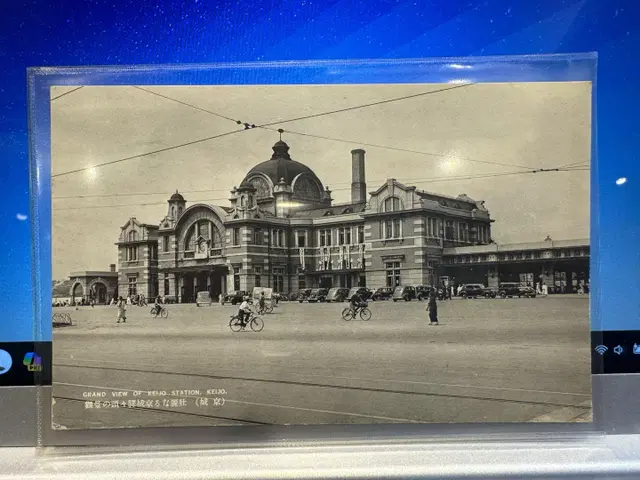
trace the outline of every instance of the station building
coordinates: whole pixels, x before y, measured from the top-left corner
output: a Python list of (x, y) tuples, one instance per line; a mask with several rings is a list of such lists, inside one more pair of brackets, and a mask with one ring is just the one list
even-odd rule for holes
[(304, 288), (366, 286), (370, 288), (401, 285), (438, 285), (443, 282), (496, 284), (501, 281), (517, 281), (534, 286), (541, 282), (565, 282), (566, 288), (588, 279), (588, 240), (500, 246), (492, 242), (491, 229), (493, 220), (483, 202), (461, 194), (455, 197), (428, 192), (403, 184), (392, 178), (369, 192), (365, 178), (365, 150), (351, 150), (351, 202), (334, 204), (329, 190), (310, 168), (292, 158), (289, 146), (281, 140), (273, 145), (271, 158), (255, 166), (231, 192), (228, 205), (191, 204), (177, 191), (169, 198), (166, 215), (156, 224), (148, 224), (131, 217), (122, 227), (118, 241), (118, 293), (123, 296), (141, 294), (149, 298), (158, 294), (176, 302), (193, 302), (198, 291), (209, 291), (213, 297), (232, 290), (250, 290), (254, 287), (270, 287), (281, 293), (294, 292)]

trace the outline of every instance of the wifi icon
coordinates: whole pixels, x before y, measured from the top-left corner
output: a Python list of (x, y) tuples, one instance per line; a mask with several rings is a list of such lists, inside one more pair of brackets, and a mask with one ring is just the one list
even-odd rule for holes
[(595, 347), (595, 351), (600, 355), (602, 356), (603, 355), (608, 351), (608, 347), (604, 345), (597, 345), (599, 346)]

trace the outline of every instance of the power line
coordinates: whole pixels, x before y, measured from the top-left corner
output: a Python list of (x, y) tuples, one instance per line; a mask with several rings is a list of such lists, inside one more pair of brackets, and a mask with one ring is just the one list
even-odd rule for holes
[(65, 96), (78, 90), (84, 87), (82, 86), (80, 86), (73, 89), (63, 93), (55, 97), (51, 98), (51, 102)]
[[(162, 205), (166, 204), (166, 201), (162, 202), (136, 203), (127, 204), (113, 205), (95, 205), (75, 207), (71, 207), (53, 208), (52, 211), (73, 210), (95, 209), (100, 208), (117, 208), (137, 206), (149, 206)], [(196, 203), (216, 201), (229, 200), (226, 198), (210, 198), (208, 199), (195, 200), (191, 203)]]
[[(317, 135), (287, 130), (270, 128), (268, 125), (286, 123), (297, 120), (294, 119), (279, 122), (255, 126), (252, 128), (260, 128), (281, 133), (288, 133), (320, 139), (372, 147), (436, 157), (442, 157), (442, 154), (412, 150), (369, 143)], [(141, 87), (134, 87), (141, 90), (194, 109), (220, 117), (238, 124), (243, 124), (243, 122), (194, 105)], [(470, 84), (461, 84), (456, 86), (418, 94), (396, 98), (345, 109), (313, 115), (314, 116), (320, 116), (356, 108), (362, 108), (382, 103), (386, 103), (390, 102), (418, 96), (422, 96), (468, 85)], [(480, 163), (519, 168), (526, 170), (530, 169), (530, 167), (491, 161), (463, 158), (463, 160)], [(298, 119), (307, 118), (311, 117), (299, 117)], [(245, 129), (248, 124), (245, 123)]]
[(51, 175), (51, 177), (54, 178), (84, 171), (92, 170), (92, 169), (127, 161), (133, 159), (140, 158), (164, 152), (173, 150), (187, 146), (205, 142), (214, 139), (238, 133), (245, 130), (234, 130), (236, 131), (231, 131), (205, 138), (168, 147), (140, 154), (114, 160), (86, 167), (76, 169)]
[[(287, 130), (283, 132), (292, 134), (327, 140), (371, 147), (416, 154), (443, 158), (445, 155), (437, 153), (428, 152), (382, 145), (337, 138), (311, 134)], [(528, 170), (531, 168), (522, 165), (512, 164), (483, 160), (474, 159), (463, 157), (457, 157), (461, 160), (465, 160), (471, 162), (495, 165), (511, 167)]]
[[(492, 173), (484, 174), (438, 177), (411, 180), (405, 183), (411, 183), (415, 185), (434, 183), (492, 178), (497, 177), (527, 174), (547, 173), (554, 172), (566, 172), (577, 171), (572, 169), (568, 170), (558, 169), (538, 169), (536, 170)], [(162, 205), (166, 204), (166, 200), (156, 202), (124, 204), (118, 205), (96, 205), (73, 207), (52, 208), (53, 211), (94, 209), (99, 208), (116, 208), (136, 206), (149, 206)], [(218, 198), (213, 198), (194, 200), (188, 201), (191, 203), (197, 203), (215, 201), (225, 201), (229, 199), (222, 196)], [(107, 194), (103, 195), (96, 195), (97, 198), (108, 197), (127, 196), (118, 194)], [(348, 188), (340, 188), (331, 190), (331, 192), (351, 190)], [(199, 190), (199, 192), (212, 192), (216, 190)], [(78, 196), (81, 198), (87, 198), (92, 196)], [(144, 193), (130, 195), (149, 195)], [(76, 198), (71, 196), (63, 198)]]
[(171, 101), (179, 104), (184, 105), (203, 112), (208, 113), (223, 119), (231, 121), (237, 124), (242, 124), (243, 122), (239, 120), (220, 114), (211, 110), (205, 109), (188, 103), (156, 92), (139, 86), (133, 86), (137, 89), (157, 96)]
[(286, 120), (272, 122), (258, 125), (257, 127), (260, 128), (276, 125), (281, 125), (287, 123), (334, 114), (384, 104), (417, 97), (425, 96), (442, 92), (473, 85), (473, 83), (464, 83), (452, 86), (426, 92), (399, 97), (389, 99), (356, 106), (339, 109), (316, 114), (307, 115)]
[[(261, 128), (269, 126), (282, 124), (309, 118), (313, 118), (378, 105), (437, 93), (463, 87), (472, 84), (467, 83), (421, 93), (400, 97), (385, 100), (321, 113), (263, 124), (257, 126), (253, 124), (244, 124), (245, 128), (242, 130), (236, 130), (198, 140), (193, 141), (144, 153), (102, 163), (87, 167), (72, 170), (51, 175), (53, 178), (81, 172), (126, 161), (169, 151), (233, 134), (253, 128)], [(163, 96), (165, 98), (202, 111), (219, 116), (219, 114), (173, 99), (169, 97)], [(139, 87), (135, 87), (143, 91), (156, 95), (156, 93)], [(229, 118), (231, 117), (222, 117), (237, 123), (239, 121)], [(72, 92), (66, 92), (64, 95)]]

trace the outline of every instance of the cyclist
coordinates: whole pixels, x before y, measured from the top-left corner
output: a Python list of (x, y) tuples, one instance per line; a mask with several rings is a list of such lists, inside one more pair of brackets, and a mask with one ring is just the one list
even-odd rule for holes
[(251, 310), (248, 301), (248, 296), (244, 296), (238, 312), (238, 318), (242, 327), (245, 328), (248, 320), (250, 316)]
[(160, 297), (159, 295), (155, 297), (155, 300), (153, 310), (156, 315), (160, 313), (162, 306), (161, 308), (160, 301)]
[(362, 298), (360, 294), (356, 292), (351, 298), (350, 301), (350, 306), (354, 313), (353, 314), (355, 318), (361, 308), (363, 308), (367, 306), (367, 302)]
[(265, 295), (265, 294), (263, 291), (259, 299), (259, 311), (264, 312), (266, 304)]

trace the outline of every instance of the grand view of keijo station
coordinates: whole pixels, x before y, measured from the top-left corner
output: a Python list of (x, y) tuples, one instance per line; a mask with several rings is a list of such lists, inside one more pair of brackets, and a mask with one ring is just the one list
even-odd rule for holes
[(126, 221), (117, 240), (118, 264), (116, 272), (72, 272), (70, 297), (92, 297), (98, 303), (107, 303), (114, 295), (154, 297), (160, 295), (170, 302), (193, 303), (198, 292), (208, 291), (214, 299), (231, 290), (251, 290), (255, 287), (269, 287), (279, 293), (292, 293), (305, 288), (365, 286), (371, 288), (404, 285), (428, 285), (435, 286), (474, 283), (497, 289), (501, 282), (515, 282), (538, 289), (544, 284), (549, 293), (572, 293), (589, 287), (589, 239), (532, 239), (527, 243), (497, 245), (492, 239), (492, 218), (483, 201), (472, 199), (463, 193), (455, 197), (424, 191), (391, 179), (371, 189), (367, 187), (365, 173), (365, 150), (351, 150), (351, 202), (334, 205), (330, 191), (310, 168), (292, 158), (289, 146), (281, 140), (273, 145), (271, 158), (255, 166), (231, 192), (229, 205), (190, 204), (177, 190), (169, 199), (166, 216), (157, 223), (150, 224), (133, 217)]

